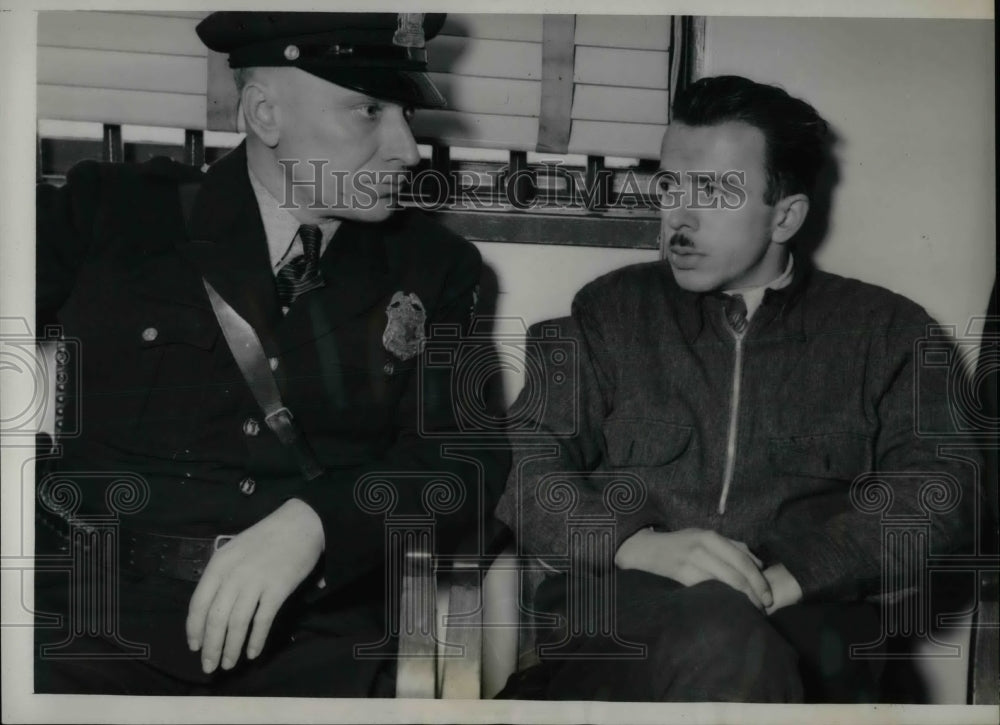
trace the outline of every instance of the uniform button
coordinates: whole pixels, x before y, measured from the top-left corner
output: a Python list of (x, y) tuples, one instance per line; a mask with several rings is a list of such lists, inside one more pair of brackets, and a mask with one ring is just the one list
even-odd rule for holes
[(278, 368), (279, 362), (278, 357), (270, 357), (268, 361), (271, 370), (274, 371)]
[(245, 420), (243, 424), (242, 429), (245, 435), (253, 437), (258, 435), (260, 430), (260, 424), (255, 418), (251, 417)]
[(389, 361), (384, 364), (383, 370), (386, 375), (392, 375), (394, 372), (394, 363), (391, 361)]
[(257, 485), (253, 478), (248, 476), (243, 479), (239, 482), (239, 488), (242, 494), (249, 496), (253, 494)]
[(147, 342), (151, 342), (155, 340), (158, 336), (158, 330), (154, 327), (148, 327), (142, 331), (142, 339)]

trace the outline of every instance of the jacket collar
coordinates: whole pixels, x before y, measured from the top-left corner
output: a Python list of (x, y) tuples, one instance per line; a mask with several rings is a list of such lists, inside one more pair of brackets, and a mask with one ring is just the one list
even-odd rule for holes
[(796, 257), (792, 281), (783, 289), (767, 289), (759, 313), (765, 315), (765, 322), (770, 323), (777, 319), (779, 326), (768, 324), (767, 331), (777, 335), (791, 336), (800, 341), (805, 340), (805, 315), (807, 306), (805, 296), (814, 269), (810, 259)]
[[(781, 289), (767, 289), (763, 301), (754, 318), (763, 318), (757, 325), (766, 325), (768, 330), (775, 330), (771, 323), (777, 320), (784, 325), (784, 335), (791, 334), (800, 339), (805, 339), (803, 297), (813, 270), (810, 260), (795, 257), (792, 281)], [(667, 281), (677, 301), (676, 305), (678, 324), (686, 342), (691, 345), (699, 338), (706, 325), (706, 316), (715, 311), (720, 293), (701, 293), (688, 291), (677, 285), (668, 261), (663, 266)]]
[(665, 259), (662, 264), (666, 282), (676, 301), (675, 307), (678, 325), (686, 342), (691, 345), (698, 339), (704, 327), (704, 313), (703, 306), (706, 295), (701, 293), (691, 292), (680, 287), (677, 283), (669, 263)]
[(266, 350), (272, 349), (270, 331), (280, 319), (276, 290), (260, 213), (248, 178), (245, 142), (210, 167), (193, 201), (187, 226), (188, 240), (178, 246), (180, 253), (196, 266), (203, 276), (229, 305), (257, 331)]

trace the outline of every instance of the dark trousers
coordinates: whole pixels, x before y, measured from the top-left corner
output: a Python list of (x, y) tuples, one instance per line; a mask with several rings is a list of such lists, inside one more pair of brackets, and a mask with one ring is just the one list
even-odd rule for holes
[[(71, 694), (280, 696), (345, 697), (394, 696), (394, 643), (388, 642), (383, 657), (356, 657), (354, 647), (380, 641), (385, 633), (384, 607), (343, 606), (349, 594), (329, 597), (323, 602), (310, 604), (291, 598), (274, 622), (263, 652), (252, 662), (243, 657), (232, 670), (205, 675), (200, 668), (200, 653), (188, 651), (184, 623), (194, 584), (158, 576), (134, 577), (123, 571), (115, 582), (116, 595), (108, 588), (87, 587), (64, 571), (40, 571), (36, 571), (34, 687), (36, 693)], [(58, 544), (39, 535), (36, 552)], [(54, 648), (43, 655), (42, 647)], [(331, 609), (339, 604), (343, 611)]]
[[(499, 697), (525, 699), (642, 701), (827, 702), (877, 702), (878, 662), (850, 660), (848, 646), (878, 640), (879, 622), (877, 609), (869, 604), (802, 604), (782, 609), (769, 617), (757, 610), (743, 594), (720, 582), (710, 581), (689, 587), (648, 573), (630, 570), (616, 572), (616, 603), (613, 627), (594, 619), (595, 610), (584, 596), (572, 597), (575, 612), (567, 613), (567, 577), (548, 578), (536, 593), (535, 608), (537, 612), (557, 612), (563, 619), (562, 626), (539, 636), (541, 664), (512, 676)], [(566, 621), (573, 616), (594, 626), (574, 626)]]

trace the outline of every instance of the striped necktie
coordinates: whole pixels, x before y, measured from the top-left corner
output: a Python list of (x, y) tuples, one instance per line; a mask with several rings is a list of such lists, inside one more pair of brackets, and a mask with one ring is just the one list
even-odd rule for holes
[(724, 308), (727, 321), (731, 328), (738, 334), (742, 334), (745, 330), (748, 324), (747, 315), (748, 310), (743, 296), (739, 294), (726, 295)]
[(299, 227), (298, 234), (303, 246), (303, 253), (293, 258), (278, 271), (276, 280), (279, 302), (286, 310), (298, 296), (310, 290), (322, 287), (324, 283), (319, 267), (319, 262), (322, 233), (319, 227), (314, 225), (303, 225)]

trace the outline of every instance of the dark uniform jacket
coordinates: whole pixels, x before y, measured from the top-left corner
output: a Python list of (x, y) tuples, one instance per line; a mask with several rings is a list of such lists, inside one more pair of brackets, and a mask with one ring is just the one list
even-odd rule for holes
[[(138, 165), (78, 164), (38, 219), (37, 300), (40, 315), (55, 314), (69, 340), (79, 340), (77, 412), (82, 422), (80, 437), (65, 438), (60, 470), (102, 474), (77, 478), (84, 495), (78, 513), (109, 513), (103, 496), (115, 472), (137, 473), (148, 485), (148, 499), (120, 519), (123, 528), (188, 536), (236, 534), (295, 496), (310, 504), (322, 517), (326, 543), (322, 572), (329, 627), (349, 632), (350, 618), (337, 625), (337, 612), (359, 605), (381, 613), (387, 516), (434, 516), (439, 551), (471, 531), (492, 508), (508, 469), (501, 453), (443, 453), (443, 443), (465, 441), (457, 427), (451, 366), (443, 363), (418, 374), (419, 356), (403, 361), (383, 345), (388, 306), (394, 292), (415, 293), (426, 312), (427, 328), (468, 329), (482, 263), (475, 247), (418, 213), (400, 212), (379, 225), (343, 221), (319, 262), (326, 286), (301, 296), (282, 317), (257, 202), (248, 179), (246, 154), (242, 145), (205, 172), (161, 159)], [(224, 339), (203, 286), (203, 277), (258, 332), (284, 398), (327, 472), (307, 483), (290, 454), (266, 425)], [(157, 637), (165, 626), (183, 650), (183, 609), (176, 621), (160, 621), (131, 635)], [(200, 181), (185, 225), (178, 185)], [(185, 607), (193, 585), (185, 585), (175, 604)], [(356, 486), (366, 476), (372, 487)]]
[[(959, 457), (938, 453), (937, 445), (950, 439), (917, 431), (955, 432), (947, 383), (954, 372), (944, 346), (944, 364), (923, 366), (917, 353), (931, 321), (919, 305), (881, 288), (798, 265), (790, 286), (768, 291), (744, 335), (739, 356), (735, 336), (725, 321), (722, 297), (681, 290), (666, 263), (650, 263), (614, 271), (584, 287), (574, 299), (572, 317), (561, 320), (561, 338), (574, 341), (576, 361), (558, 366), (569, 382), (549, 386), (550, 396), (534, 424), (540, 435), (515, 449), (511, 476), (497, 511), (529, 552), (546, 557), (567, 555), (567, 524), (590, 517), (616, 520), (613, 544), (599, 562), (591, 546), (571, 550), (586, 566), (607, 567), (619, 544), (644, 526), (670, 531), (692, 527), (710, 529), (746, 544), (768, 564), (783, 563), (798, 581), (807, 600), (849, 599), (878, 591), (883, 572), (910, 583), (917, 563), (884, 548), (883, 536), (892, 520), (926, 528), (930, 552), (945, 554), (971, 539), (978, 454), (967, 449)], [(728, 491), (723, 495), (728, 458), (733, 466)], [(557, 454), (545, 456), (537, 443), (549, 443)]]

